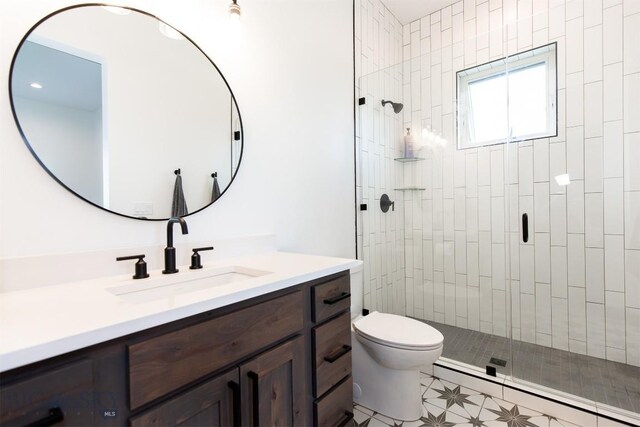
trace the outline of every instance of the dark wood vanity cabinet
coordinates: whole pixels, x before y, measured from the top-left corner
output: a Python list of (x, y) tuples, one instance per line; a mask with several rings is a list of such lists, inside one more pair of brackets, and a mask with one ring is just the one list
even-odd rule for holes
[(312, 316), (315, 323), (312, 329), (313, 379), (314, 411), (314, 425), (323, 426), (344, 426), (353, 418), (352, 405), (352, 381), (351, 374), (352, 368), (351, 347), (350, 284), (350, 276), (342, 276), (332, 277), (311, 287), (312, 304)]
[(343, 424), (350, 418), (352, 405), (349, 300), (349, 271), (333, 275), (167, 324), (0, 374), (0, 426), (24, 425), (62, 414), (63, 420), (48, 419), (55, 426), (303, 426), (333, 426)]

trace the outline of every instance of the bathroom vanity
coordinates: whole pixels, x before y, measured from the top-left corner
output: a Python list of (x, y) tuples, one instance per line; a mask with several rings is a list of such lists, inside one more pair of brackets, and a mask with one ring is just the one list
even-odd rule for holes
[[(25, 425), (42, 420), (49, 422), (40, 425), (166, 426), (183, 424), (208, 426), (223, 425), (344, 425), (352, 416), (351, 344), (350, 335), (350, 268), (359, 265), (357, 261), (333, 258), (280, 253), (271, 253), (232, 261), (237, 271), (250, 266), (268, 274), (202, 288), (174, 288), (174, 295), (159, 294), (156, 288), (171, 288), (163, 277), (144, 288), (143, 280), (131, 282), (129, 276), (1, 294), (0, 300), (1, 314), (2, 328), (0, 360), (2, 366), (0, 396), (0, 425)], [(215, 281), (204, 273), (192, 277), (186, 272), (184, 282)], [(128, 286), (138, 286), (133, 299), (121, 290)], [(31, 305), (16, 308), (24, 299), (31, 299)], [(212, 272), (222, 271), (223, 263), (210, 267)], [(62, 299), (51, 305), (55, 294)]]
[[(274, 252), (211, 262), (177, 268), (171, 226), (179, 222), (186, 235), (186, 208), (175, 213), (172, 205), (189, 205), (191, 215), (217, 201), (235, 179), (244, 151), (244, 132), (239, 107), (225, 77), (211, 59), (184, 34), (144, 10), (79, 3), (54, 12), (39, 20), (23, 37), (16, 49), (10, 71), (10, 96), (12, 112), (22, 139), (40, 166), (64, 188), (95, 207), (136, 220), (168, 220), (165, 270), (148, 271), (139, 254), (137, 274), (88, 280), (27, 289), (19, 279), (12, 282), (20, 291), (0, 293), (0, 425), (120, 426), (225, 425), (344, 425), (352, 418), (350, 307), (350, 269), (362, 264), (353, 260)], [(45, 102), (55, 107), (83, 108), (93, 112), (90, 120), (60, 121), (40, 106)], [(50, 259), (37, 267), (44, 274), (76, 274), (76, 261), (67, 268)], [(52, 80), (56, 76), (73, 76), (74, 90), (60, 90), (54, 99), (39, 82), (51, 82), (50, 87), (67, 87), (67, 81)], [(93, 277), (94, 271), (84, 266), (81, 277)], [(91, 94), (90, 99), (75, 99), (77, 93)], [(59, 160), (73, 158), (73, 168)], [(29, 269), (18, 277), (34, 277)], [(132, 259), (130, 252), (116, 259)], [(118, 33), (118, 37), (94, 37)]]

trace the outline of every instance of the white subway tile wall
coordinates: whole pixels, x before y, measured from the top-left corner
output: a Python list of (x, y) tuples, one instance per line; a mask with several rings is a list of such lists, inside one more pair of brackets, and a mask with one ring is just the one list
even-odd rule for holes
[[(366, 106), (357, 106), (357, 200), (369, 207), (358, 215), (358, 254), (365, 262), (365, 307), (425, 319), (640, 366), (640, 130), (640, 44), (634, 38), (640, 25), (640, 0), (462, 1), (403, 26), (378, 0), (356, 0), (356, 95), (367, 99)], [(532, 141), (459, 150), (456, 146), (456, 71), (551, 42), (557, 42), (558, 136)], [(402, 135), (409, 127), (422, 148), (416, 153), (423, 161), (402, 163)], [(383, 192), (396, 201), (395, 212), (382, 213), (378, 205)], [(405, 104), (399, 115), (379, 105), (382, 98)], [(521, 214), (529, 215), (529, 242), (522, 242)], [(568, 173), (569, 185), (556, 178)], [(422, 190), (400, 191), (395, 189), (411, 187)]]
[[(404, 69), (402, 58), (419, 58), (422, 53), (420, 35), (428, 32), (430, 28), (425, 21), (403, 26), (379, 0), (355, 1), (355, 48), (356, 98), (365, 98), (366, 104), (356, 106), (356, 186), (358, 205), (366, 204), (367, 210), (358, 210), (357, 223), (357, 243), (358, 257), (364, 260), (364, 304), (366, 308), (400, 314), (433, 314), (434, 305), (434, 274), (414, 276), (414, 265), (424, 268), (424, 252), (405, 251), (405, 236), (407, 245), (422, 244), (422, 206), (416, 203), (417, 211), (401, 202), (402, 194), (393, 189), (399, 188), (404, 180), (404, 172), (393, 159), (401, 156), (402, 126), (402, 114), (420, 109), (420, 66), (412, 76), (410, 64)], [(395, 202), (394, 210), (385, 215), (380, 211), (380, 196), (385, 193)], [(404, 104), (403, 113), (395, 114), (391, 106), (382, 107), (382, 99)], [(417, 229), (421, 239), (412, 239), (412, 223)], [(409, 84), (403, 85), (403, 74), (407, 84), (414, 77), (413, 93)], [(405, 256), (410, 267), (405, 275)], [(413, 252), (421, 258), (418, 263), (413, 258)], [(405, 306), (408, 298), (411, 302), (410, 310)], [(445, 308), (441, 305), (436, 307), (442, 314)], [(426, 299), (429, 308), (425, 309), (423, 303)], [(430, 298), (421, 297), (426, 291)]]

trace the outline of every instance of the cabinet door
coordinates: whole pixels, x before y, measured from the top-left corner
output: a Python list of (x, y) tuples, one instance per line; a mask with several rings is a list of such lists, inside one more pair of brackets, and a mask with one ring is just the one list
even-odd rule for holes
[(306, 387), (305, 380), (303, 348), (303, 338), (299, 336), (275, 348), (264, 353), (240, 366), (242, 398), (242, 426), (299, 426), (305, 424), (303, 406)]
[(154, 426), (160, 426), (164, 427), (173, 426), (206, 427), (239, 425), (239, 419), (240, 397), (238, 379), (238, 369), (236, 368), (195, 387), (168, 401), (160, 404), (145, 412), (131, 419), (131, 427)]
[(93, 367), (92, 361), (85, 359), (27, 378), (15, 383), (5, 384), (4, 380), (0, 375), (0, 426), (44, 425), (69, 426), (86, 426), (95, 425), (94, 416), (94, 390)]

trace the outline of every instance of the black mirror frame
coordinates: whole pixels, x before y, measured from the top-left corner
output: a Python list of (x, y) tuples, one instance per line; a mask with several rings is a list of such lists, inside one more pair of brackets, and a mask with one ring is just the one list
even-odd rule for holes
[(69, 10), (83, 7), (108, 6), (116, 7), (133, 11), (150, 17), (167, 25), (177, 31), (196, 48), (200, 51), (220, 75), (231, 95), (232, 107), (235, 105), (240, 125), (240, 131), (241, 147), (237, 165), (229, 183), (224, 189), (217, 199), (196, 210), (185, 215), (185, 217), (193, 215), (207, 208), (220, 199), (227, 191), (235, 179), (241, 166), (244, 153), (244, 148), (245, 144), (243, 122), (239, 107), (235, 96), (229, 84), (223, 74), (215, 63), (211, 59), (194, 41), (181, 31), (152, 14), (129, 6), (112, 5), (105, 3), (83, 3), (66, 7), (55, 11), (47, 15), (34, 24), (22, 38), (17, 47), (12, 59), (9, 73), (8, 86), (8, 92), (11, 109), (14, 120), (24, 143), (35, 159), (46, 172), (60, 185), (74, 195), (86, 202), (102, 210), (119, 216), (137, 220), (150, 221), (166, 221), (170, 218), (145, 218), (128, 215), (108, 209), (87, 199), (73, 190), (55, 176), (37, 155), (27, 139), (18, 119), (16, 108), (13, 101), (12, 86), (12, 80), (14, 69), (18, 54), (23, 45), (34, 30), (45, 21), (56, 15)]

